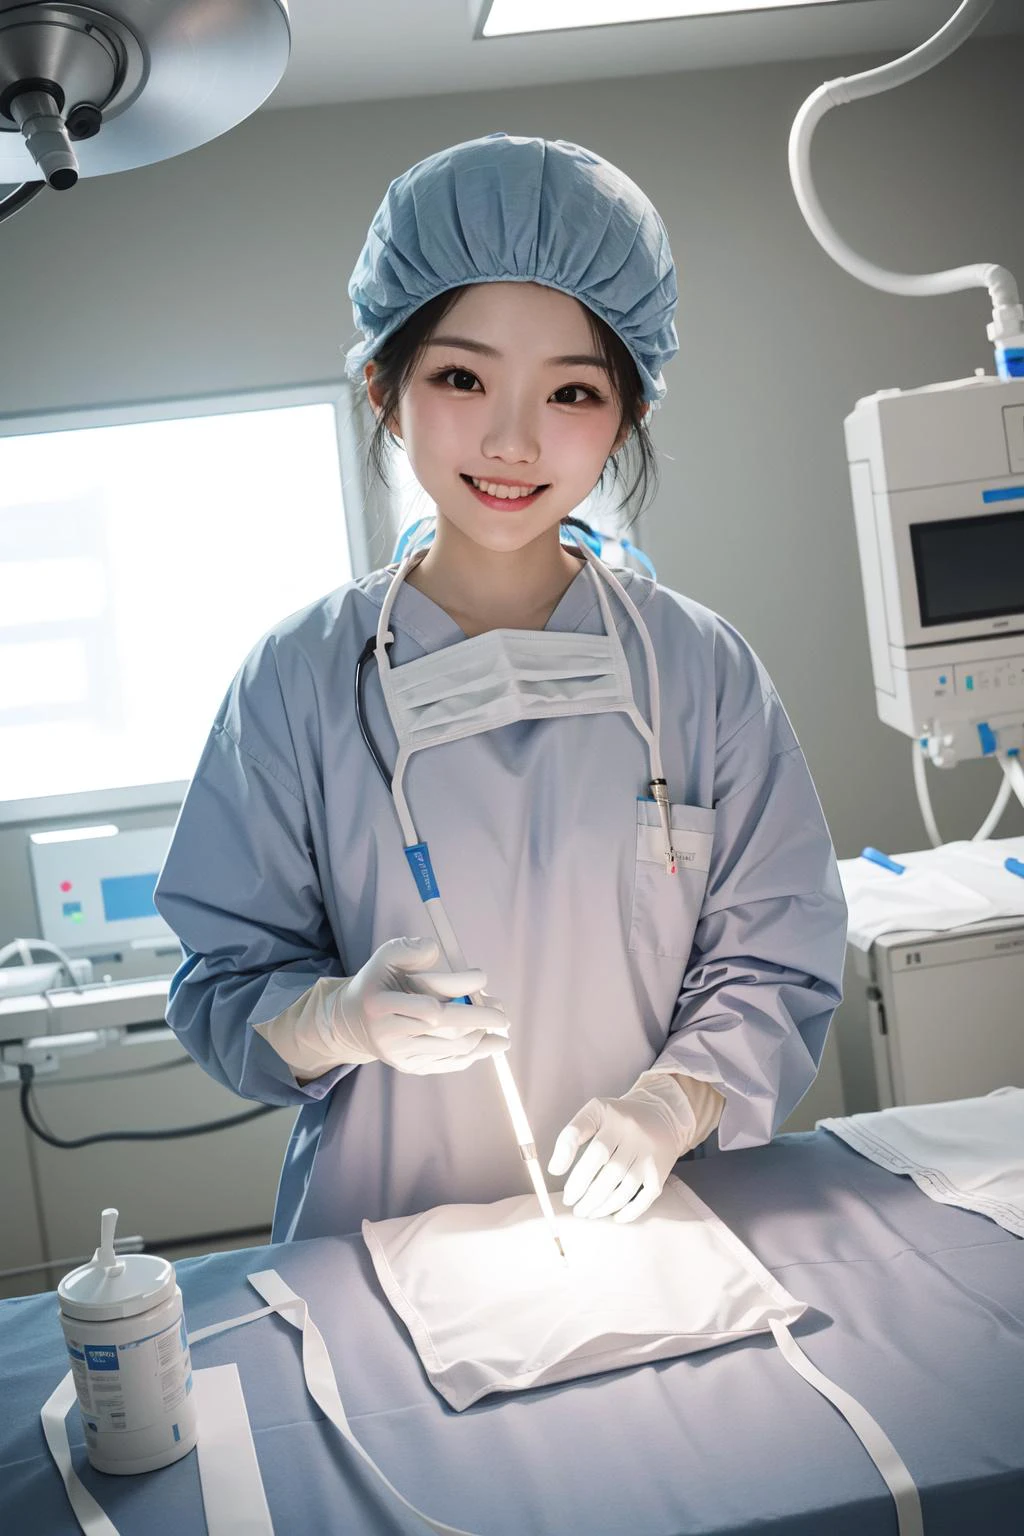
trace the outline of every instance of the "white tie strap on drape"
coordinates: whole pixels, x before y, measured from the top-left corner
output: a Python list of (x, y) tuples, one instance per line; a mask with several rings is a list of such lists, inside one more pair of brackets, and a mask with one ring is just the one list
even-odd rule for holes
[[(274, 1536), (237, 1366), (231, 1364), (193, 1372), (199, 1433), (196, 1448), (208, 1536)], [(47, 1444), (64, 1484), (73, 1511), (84, 1536), (119, 1536), (118, 1530), (79, 1478), (72, 1461), (65, 1417), (77, 1401), (73, 1377), (69, 1371), (42, 1407), (41, 1420)], [(190, 1342), (269, 1314), (274, 1308), (267, 1307), (253, 1314), (205, 1329), (190, 1338)]]
[[(772, 1332), (787, 1363), (836, 1407), (850, 1425), (894, 1496), (899, 1536), (923, 1536), (919, 1497), (913, 1479), (883, 1430), (856, 1400), (817, 1370), (798, 1347), (788, 1328), (806, 1310), (691, 1190), (673, 1177), (652, 1209), (627, 1228), (608, 1222), (572, 1222), (567, 1233), (568, 1267), (553, 1261), (545, 1228), (529, 1195), (487, 1206), (446, 1206), (418, 1216), (364, 1225), (364, 1234), (386, 1294), (410, 1331), (430, 1380), (456, 1409), (495, 1391), (509, 1392), (706, 1349), (753, 1334)], [(434, 1519), (408, 1502), (355, 1438), (345, 1412), (327, 1346), (304, 1301), (272, 1269), (246, 1277), (268, 1306), (193, 1332), (189, 1345), (276, 1312), (301, 1333), (301, 1364), (309, 1394), (331, 1424), (398, 1503), (440, 1536), (474, 1535)], [(219, 1429), (204, 1438), (205, 1392), (200, 1401), (199, 1450), (204, 1498), (211, 1536), (240, 1536), (231, 1514), (246, 1508), (253, 1516), (245, 1531), (272, 1533), (240, 1387), (222, 1380), (219, 1400), (231, 1407)], [(119, 1536), (115, 1527), (79, 1480), (71, 1461), (65, 1418), (76, 1397), (69, 1372), (41, 1410), (45, 1435), (84, 1536)]]
[(772, 1333), (787, 1363), (839, 1410), (857, 1436), (895, 1498), (899, 1536), (923, 1536), (920, 1499), (910, 1473), (880, 1426), (853, 1397), (827, 1378), (805, 1357), (788, 1329), (807, 1309), (786, 1291), (726, 1225), (678, 1178), (670, 1176), (658, 1201), (629, 1227), (606, 1221), (574, 1221), (561, 1226), (568, 1264), (557, 1263), (531, 1198), (523, 1195), (488, 1205), (443, 1205), (421, 1215), (363, 1224), (362, 1231), (384, 1292), (409, 1331), (431, 1384), (458, 1411), (495, 1392), (508, 1393), (701, 1351), (760, 1333)]
[(232, 1363), (193, 1372), (200, 1440), (197, 1445), (201, 1490), (208, 1531), (226, 1536), (273, 1536), (274, 1530), (266, 1498), (237, 1365)]

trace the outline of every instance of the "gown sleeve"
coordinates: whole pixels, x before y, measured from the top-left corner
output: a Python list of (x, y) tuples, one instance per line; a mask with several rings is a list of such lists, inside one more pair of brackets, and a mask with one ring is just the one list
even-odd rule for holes
[(166, 1020), (189, 1054), (215, 1079), (243, 1096), (279, 1106), (320, 1100), (351, 1067), (339, 1067), (302, 1086), (267, 1041), (251, 1026), (269, 1021), (305, 994), (320, 977), (345, 974), (323, 903), (308, 810), (279, 678), (273, 641), (267, 638), (247, 659), (222, 704), (187, 792), (155, 892), (155, 905), (181, 942), (184, 957), (171, 982)]
[(724, 623), (716, 641), (715, 831), (708, 884), (666, 1046), (652, 1066), (709, 1082), (726, 1098), (718, 1130), (718, 1147), (726, 1150), (766, 1144), (814, 1082), (832, 1014), (841, 1000), (847, 912), (832, 843), (808, 767), (783, 707), (761, 663), (738, 634)]

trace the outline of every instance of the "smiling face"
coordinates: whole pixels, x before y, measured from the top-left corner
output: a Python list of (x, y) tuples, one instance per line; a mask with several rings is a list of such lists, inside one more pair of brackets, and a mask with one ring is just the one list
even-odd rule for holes
[[(446, 313), (424, 351), (400, 401), (395, 428), (403, 440), (416, 479), (438, 507), (438, 513), (474, 544), (495, 552), (518, 550), (555, 528), (591, 492), (619, 438), (621, 412), (582, 305), (572, 297), (533, 283), (500, 282), (470, 286)], [(370, 399), (374, 401), (373, 364), (367, 366)]]

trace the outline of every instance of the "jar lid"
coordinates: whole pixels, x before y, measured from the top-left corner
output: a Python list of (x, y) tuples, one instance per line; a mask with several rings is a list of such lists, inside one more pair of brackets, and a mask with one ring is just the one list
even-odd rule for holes
[(62, 1310), (67, 1315), (86, 1321), (105, 1321), (137, 1315), (160, 1303), (174, 1294), (176, 1283), (174, 1268), (170, 1261), (155, 1255), (141, 1254), (117, 1255), (113, 1246), (114, 1229), (118, 1213), (114, 1208), (102, 1212), (100, 1246), (94, 1254), (92, 1261), (75, 1269), (63, 1278), (57, 1288)]

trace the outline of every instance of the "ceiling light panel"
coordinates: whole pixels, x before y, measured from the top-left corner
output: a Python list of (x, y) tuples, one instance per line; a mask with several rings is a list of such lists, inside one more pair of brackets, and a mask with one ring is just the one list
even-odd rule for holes
[(479, 9), (475, 35), (480, 39), (539, 32), (588, 28), (650, 21), (757, 12), (806, 6), (842, 3), (842, 0), (484, 0)]

